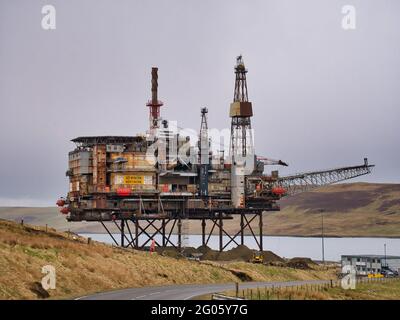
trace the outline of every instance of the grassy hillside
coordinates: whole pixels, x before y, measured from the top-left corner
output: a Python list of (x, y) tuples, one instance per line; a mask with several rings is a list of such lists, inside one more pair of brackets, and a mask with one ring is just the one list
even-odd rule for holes
[[(121, 288), (155, 285), (195, 283), (238, 282), (242, 279), (266, 281), (277, 279), (291, 280), (300, 279), (328, 279), (334, 277), (334, 270), (329, 271), (319, 268), (310, 271), (298, 270), (285, 267), (254, 266), (248, 263), (219, 263), (190, 261), (182, 258), (178, 259), (151, 253), (117, 248), (94, 242), (88, 244), (86, 239), (66, 233), (60, 233), (51, 228), (46, 232), (43, 228), (18, 224), (13, 222), (0, 220), (0, 299), (33, 299), (44, 297), (49, 294), (51, 298), (64, 298), (80, 296), (96, 292)], [(56, 289), (48, 292), (42, 290), (40, 283), (43, 276), (41, 270), (44, 265), (53, 265), (56, 270)]]
[[(325, 234), (332, 236), (361, 236), (400, 237), (400, 184), (349, 183), (329, 186), (317, 189), (311, 192), (304, 193), (291, 197), (284, 198), (281, 202), (282, 211), (266, 213), (264, 217), (265, 233), (269, 235), (318, 236), (321, 231), (321, 222), (320, 209), (324, 209)], [(69, 230), (84, 233), (102, 233), (105, 231), (100, 224), (95, 222), (78, 222), (70, 223), (66, 222), (65, 217), (59, 213), (57, 208), (0, 208), (0, 218), (18, 221), (22, 219), (26, 222), (42, 226), (46, 224), (59, 230)], [(232, 221), (227, 221), (223, 224), (227, 231), (234, 232), (238, 230), (239, 222), (236, 218)], [(201, 225), (199, 221), (191, 221), (188, 231), (193, 234), (201, 234)], [(257, 221), (253, 222), (257, 233)], [(111, 224), (111, 231), (117, 231)]]
[(324, 210), (324, 218), (325, 234), (333, 236), (379, 236), (400, 237), (400, 184), (382, 184), (355, 183), (351, 184), (340, 184), (321, 188), (313, 192), (304, 193), (284, 199), (281, 204), (282, 211), (268, 214), (265, 220), (267, 233), (273, 235), (320, 235), (321, 229), (321, 216), (320, 209)]

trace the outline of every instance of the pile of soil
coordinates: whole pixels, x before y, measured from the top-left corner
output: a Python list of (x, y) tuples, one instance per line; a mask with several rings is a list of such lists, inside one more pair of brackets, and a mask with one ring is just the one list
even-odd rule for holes
[(285, 261), (285, 260), (271, 251), (263, 251), (264, 261), (264, 263), (275, 263), (279, 262), (280, 263), (284, 263)]
[(217, 259), (221, 261), (232, 261), (234, 260), (247, 261), (251, 259), (253, 255), (253, 250), (252, 250), (247, 247), (243, 245), (240, 245), (227, 251), (225, 251), (218, 253)]
[[(227, 251), (220, 252), (212, 249), (206, 246), (201, 246), (197, 248), (190, 247), (186, 247), (182, 253), (182, 254), (172, 247), (162, 248), (155, 249), (161, 254), (176, 258), (184, 256), (189, 257), (193, 256), (198, 257), (202, 260), (219, 261), (249, 261), (252, 257), (255, 250), (250, 249), (246, 246), (240, 245)], [(274, 253), (270, 251), (263, 251), (264, 261), (266, 263), (284, 263), (284, 259), (283, 259)]]
[(196, 250), (200, 253), (202, 253), (202, 256), (199, 258), (202, 260), (217, 260), (217, 256), (219, 252), (214, 250), (213, 250), (207, 246), (201, 246)]
[(313, 269), (313, 265), (314, 266), (317, 264), (314, 262), (309, 258), (300, 257), (296, 257), (291, 259), (286, 263), (287, 266), (292, 268), (306, 270)]

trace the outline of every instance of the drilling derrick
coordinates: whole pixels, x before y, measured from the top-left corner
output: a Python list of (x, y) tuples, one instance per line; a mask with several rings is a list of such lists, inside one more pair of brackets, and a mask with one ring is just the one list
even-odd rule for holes
[(199, 152), (200, 167), (199, 178), (199, 190), (201, 196), (208, 196), (208, 182), (209, 160), (209, 144), (210, 146), (208, 135), (208, 129), (207, 118), (208, 108), (201, 108), (201, 125), (200, 129)]
[(238, 56), (235, 68), (235, 84), (234, 99), (230, 106), (231, 128), (230, 156), (232, 161), (231, 174), (231, 199), (234, 207), (245, 207), (245, 175), (251, 174), (254, 170), (254, 150), (251, 127), (251, 117), (253, 116), (252, 105), (248, 100), (246, 76), (247, 71), (243, 61), (242, 56)]
[(163, 104), (163, 102), (158, 100), (158, 69), (157, 67), (153, 67), (151, 72), (152, 76), (152, 81), (151, 79), (152, 87), (151, 89), (152, 93), (152, 99), (146, 104), (149, 108), (149, 123), (150, 133), (154, 133), (160, 126), (160, 108)]

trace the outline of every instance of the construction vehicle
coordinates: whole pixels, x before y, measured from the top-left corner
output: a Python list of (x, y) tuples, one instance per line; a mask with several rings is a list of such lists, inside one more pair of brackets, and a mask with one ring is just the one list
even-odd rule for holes
[(250, 260), (251, 263), (262, 264), (264, 263), (264, 257), (262, 252), (258, 251), (256, 252), (254, 252), (252, 258)]

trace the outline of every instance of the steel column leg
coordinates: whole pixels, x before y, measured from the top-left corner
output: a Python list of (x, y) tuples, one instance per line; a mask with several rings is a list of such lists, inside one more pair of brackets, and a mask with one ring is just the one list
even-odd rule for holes
[(139, 221), (136, 216), (135, 223), (135, 245), (136, 249), (139, 249)]
[(206, 223), (205, 219), (202, 219), (202, 245), (205, 246), (206, 244), (206, 233), (205, 235), (206, 227)]
[(178, 219), (178, 248), (180, 252), (182, 245), (182, 222), (180, 216)]
[(223, 222), (222, 215), (220, 212), (219, 217), (219, 251), (222, 252), (223, 250)]
[(124, 241), (125, 237), (124, 228), (125, 230), (125, 222), (122, 218), (121, 223), (121, 247), (124, 247), (125, 245)]
[(162, 219), (162, 246), (165, 247), (166, 247), (166, 228), (165, 219)]
[(241, 213), (240, 218), (240, 222), (241, 238), (241, 245), (244, 245), (244, 220), (243, 213)]

